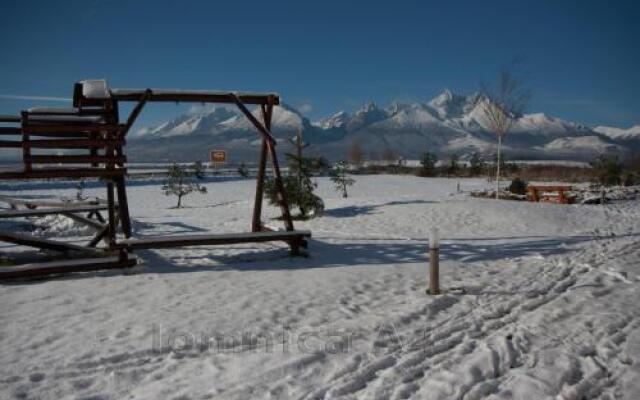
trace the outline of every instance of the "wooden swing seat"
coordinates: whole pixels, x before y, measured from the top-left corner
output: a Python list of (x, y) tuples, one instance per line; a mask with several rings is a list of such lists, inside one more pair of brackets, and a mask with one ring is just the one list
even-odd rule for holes
[(130, 250), (181, 247), (205, 245), (221, 245), (245, 243), (258, 242), (283, 241), (289, 243), (297, 243), (301, 247), (306, 247), (306, 238), (312, 237), (310, 231), (295, 231), (274, 231), (218, 234), (181, 235), (169, 236), (152, 236), (140, 238), (120, 240), (116, 246), (126, 248)]

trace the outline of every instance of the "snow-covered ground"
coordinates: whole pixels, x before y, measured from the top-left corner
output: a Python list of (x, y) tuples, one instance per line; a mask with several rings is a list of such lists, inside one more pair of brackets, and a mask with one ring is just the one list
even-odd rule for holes
[[(458, 181), (465, 192), (487, 186), (484, 180), (430, 179), (401, 176), (358, 176), (349, 198), (341, 198), (326, 179), (319, 179), (319, 192), (326, 200), (325, 216), (295, 225), (313, 231), (309, 258), (289, 258), (285, 245), (269, 244), (144, 251), (138, 253), (144, 264), (131, 270), (90, 273), (0, 286), (0, 398), (169, 399), (322, 399), (341, 398), (388, 399), (640, 399), (640, 202), (632, 201), (605, 205), (560, 205), (478, 199), (455, 192)], [(209, 194), (187, 196), (185, 209), (171, 209), (176, 199), (163, 196), (154, 182), (133, 182), (129, 191), (136, 235), (244, 231), (249, 226), (254, 184), (253, 180), (228, 180), (208, 184)], [(442, 232), (441, 267), (442, 296), (426, 296), (427, 236), (434, 225)], [(49, 184), (19, 187), (11, 194), (74, 196), (75, 190)], [(88, 194), (102, 195), (102, 190), (89, 189)]]

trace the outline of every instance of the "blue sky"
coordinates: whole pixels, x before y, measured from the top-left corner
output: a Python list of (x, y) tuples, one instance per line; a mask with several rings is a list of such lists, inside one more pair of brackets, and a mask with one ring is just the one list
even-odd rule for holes
[[(626, 127), (640, 122), (640, 6), (638, 1), (349, 1), (130, 1), (24, 1), (4, 2), (0, 16), (0, 95), (70, 97), (73, 82), (82, 78), (106, 77), (113, 87), (147, 87), (197, 89), (219, 89), (279, 92), (285, 101), (302, 109), (313, 119), (341, 110), (354, 111), (369, 99), (384, 104), (396, 100), (427, 101), (445, 88), (464, 94), (476, 90), (483, 81), (492, 81), (501, 67), (515, 58), (523, 58), (522, 71), (533, 96), (526, 111), (541, 112), (590, 125), (606, 124)], [(144, 113), (144, 125), (166, 120), (188, 106), (156, 106)], [(0, 98), (0, 113), (14, 113), (32, 104), (61, 105), (65, 103)]]

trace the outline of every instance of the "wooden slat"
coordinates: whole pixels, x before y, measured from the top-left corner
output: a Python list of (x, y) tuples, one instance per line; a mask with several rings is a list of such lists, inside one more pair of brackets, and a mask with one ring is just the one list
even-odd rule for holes
[(17, 123), (21, 122), (21, 116), (15, 115), (0, 115), (0, 122), (6, 122), (13, 123), (17, 122)]
[(17, 127), (0, 127), (0, 135), (21, 135), (21, 129)]
[(97, 124), (85, 123), (80, 125), (60, 124), (44, 124), (28, 125), (23, 127), (23, 130), (27, 130), (29, 133), (48, 132), (52, 133), (55, 132), (89, 132), (112, 131), (122, 130), (126, 128), (124, 125), (113, 125)]
[(10, 141), (0, 140), (0, 148), (22, 148), (22, 141)]
[(28, 114), (31, 116), (100, 116), (104, 115), (108, 112), (102, 108), (77, 108), (31, 108), (27, 110)]
[(128, 255), (126, 259), (121, 259), (117, 256), (86, 258), (55, 261), (12, 266), (0, 267), (0, 280), (4, 280), (33, 277), (65, 273), (95, 271), (109, 269), (116, 269), (134, 267), (138, 261), (134, 255)]
[(97, 221), (75, 213), (73, 212), (64, 212), (61, 214), (76, 221), (91, 227), (97, 230), (98, 231), (102, 230), (105, 226), (105, 224), (103, 224)]
[(73, 138), (82, 139), (86, 139), (91, 138), (91, 133), (87, 132), (35, 132), (30, 132), (30, 137), (45, 137), (54, 138), (75, 139)]
[(100, 156), (78, 155), (30, 155), (29, 161), (35, 164), (56, 164), (60, 163), (65, 164), (92, 163), (126, 163), (126, 156)]
[(122, 176), (126, 174), (126, 169), (123, 168), (110, 170), (97, 168), (98, 169), (70, 169), (46, 169), (26, 171), (22, 171), (0, 172), (0, 179), (12, 180), (33, 179), (60, 178), (85, 178), (92, 177), (105, 178)]
[(46, 215), (70, 213), (80, 213), (96, 211), (107, 210), (107, 205), (88, 205), (86, 206), (58, 207), (15, 210), (13, 209), (0, 211), (0, 219), (4, 218), (8, 218), (29, 217)]
[(32, 236), (14, 232), (0, 231), (0, 241), (12, 243), (25, 246), (64, 252), (73, 251), (89, 253), (96, 253), (96, 249), (84, 247), (67, 243), (59, 242), (47, 239), (34, 237)]
[(63, 149), (89, 149), (95, 147), (102, 147), (122, 145), (125, 143), (124, 140), (111, 139), (62, 139), (58, 140), (30, 140), (28, 145), (32, 148)]
[(100, 199), (95, 199), (79, 201), (74, 201), (72, 205), (61, 201), (53, 201), (37, 199), (26, 199), (13, 197), (4, 195), (0, 195), (0, 201), (6, 202), (12, 206), (22, 205), (29, 208), (44, 207), (65, 207), (65, 209), (70, 207), (91, 206), (97, 206), (102, 204), (106, 207), (105, 201)]
[(569, 191), (573, 188), (572, 187), (567, 185), (547, 185), (549, 186), (543, 185), (529, 185), (528, 187), (527, 185), (527, 190), (536, 190), (544, 192), (545, 191), (551, 191), (549, 192), (562, 190), (565, 191)]
[(124, 240), (117, 243), (117, 247), (122, 247), (134, 250), (139, 249), (164, 248), (204, 245), (217, 245), (275, 241), (283, 241), (288, 242), (294, 240), (301, 240), (311, 236), (311, 231), (279, 231), (275, 232), (256, 232), (225, 234), (180, 235), (178, 236), (159, 236)]

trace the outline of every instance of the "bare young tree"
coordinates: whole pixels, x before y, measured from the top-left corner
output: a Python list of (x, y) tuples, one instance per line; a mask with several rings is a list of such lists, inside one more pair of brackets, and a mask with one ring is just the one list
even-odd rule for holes
[(357, 167), (361, 166), (364, 160), (364, 152), (362, 148), (358, 139), (354, 138), (351, 144), (348, 155), (349, 161)]
[(498, 140), (497, 153), (496, 180), (496, 199), (499, 199), (500, 181), (500, 170), (502, 147), (503, 143), (515, 120), (520, 117), (530, 97), (529, 91), (524, 88), (522, 80), (516, 77), (510, 69), (505, 68), (500, 72), (497, 82), (492, 86), (486, 85), (482, 85), (480, 101), (484, 112), (484, 118), (488, 128), (496, 134)]

